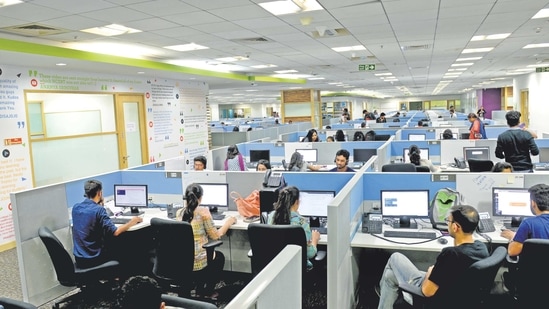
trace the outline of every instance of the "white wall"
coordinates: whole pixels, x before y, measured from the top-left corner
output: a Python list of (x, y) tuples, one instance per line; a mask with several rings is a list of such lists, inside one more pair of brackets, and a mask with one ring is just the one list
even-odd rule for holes
[(514, 101), (513, 105), (515, 110), (520, 110), (520, 92), (523, 90), (529, 90), (529, 126), (540, 132), (549, 132), (549, 109), (547, 108), (547, 104), (549, 97), (549, 72), (545, 72), (543, 73), (532, 73), (516, 77), (513, 84), (514, 94)]

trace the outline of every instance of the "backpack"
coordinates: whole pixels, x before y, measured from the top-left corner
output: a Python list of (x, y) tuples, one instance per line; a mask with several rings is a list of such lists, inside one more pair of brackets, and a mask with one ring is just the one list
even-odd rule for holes
[(433, 229), (446, 230), (449, 228), (445, 220), (451, 207), (455, 205), (459, 205), (464, 204), (464, 200), (462, 195), (457, 191), (451, 188), (440, 188), (436, 193), (434, 197), (429, 206), (429, 216)]
[(481, 139), (487, 139), (487, 137), (485, 129), (485, 124), (481, 121), (479, 119), (480, 123), (480, 129)]

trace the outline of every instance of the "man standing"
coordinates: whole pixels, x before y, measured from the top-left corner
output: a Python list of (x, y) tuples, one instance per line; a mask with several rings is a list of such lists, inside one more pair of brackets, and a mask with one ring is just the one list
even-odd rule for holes
[(535, 142), (534, 137), (530, 131), (519, 126), (521, 114), (517, 111), (509, 111), (505, 116), (510, 129), (502, 133), (498, 137), (495, 152), (495, 156), (498, 158), (503, 159), (512, 165), (515, 172), (532, 172), (533, 165), (531, 159), (530, 154), (535, 156), (539, 154), (539, 150)]
[(329, 171), (332, 172), (355, 172), (353, 169), (348, 167), (350, 152), (344, 149), (341, 149), (337, 151), (335, 161), (336, 165), (337, 166)]
[(457, 279), (473, 263), (489, 256), (486, 246), (482, 242), (473, 240), (473, 234), (479, 222), (479, 214), (474, 207), (467, 205), (456, 205), (451, 208), (447, 220), (449, 233), (454, 239), (454, 246), (445, 247), (438, 256), (434, 265), (429, 267), (427, 272), (421, 271), (403, 254), (396, 252), (391, 255), (385, 267), (380, 283), (380, 298), (378, 309), (390, 309), (398, 297), (399, 289), (399, 282), (406, 281), (421, 288), (423, 294), (427, 297), (431, 297), (439, 293), (444, 293), (451, 289), (460, 288), (453, 286)]
[(106, 242), (110, 236), (118, 236), (136, 224), (142, 222), (142, 218), (138, 216), (132, 217), (129, 222), (118, 227), (112, 223), (103, 205), (103, 200), (102, 183), (97, 180), (87, 180), (84, 186), (86, 199), (80, 203), (75, 204), (72, 209), (73, 231), (73, 251), (77, 265), (81, 268), (88, 268), (96, 266), (115, 258), (112, 255), (112, 249), (105, 246)]

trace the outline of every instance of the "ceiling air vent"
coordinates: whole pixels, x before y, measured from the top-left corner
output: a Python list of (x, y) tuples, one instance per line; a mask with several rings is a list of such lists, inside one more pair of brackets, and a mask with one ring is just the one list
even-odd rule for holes
[(230, 41), (232, 41), (237, 43), (246, 44), (256, 44), (260, 43), (271, 42), (271, 41), (263, 37), (253, 37), (251, 38), (235, 39)]
[(56, 34), (64, 33), (68, 32), (68, 30), (56, 28), (51, 27), (38, 24), (25, 24), (27, 25), (13, 26), (0, 29), (0, 31), (5, 32), (31, 37), (44, 36)]
[(311, 32), (312, 37), (315, 38), (329, 38), (333, 37), (346, 36), (350, 34), (348, 30), (344, 28), (332, 29), (326, 28), (328, 29), (322, 29), (322, 27), (317, 27), (317, 29)]
[(426, 44), (424, 45), (417, 45), (401, 46), (401, 50), (406, 51), (426, 50), (430, 49), (430, 45)]

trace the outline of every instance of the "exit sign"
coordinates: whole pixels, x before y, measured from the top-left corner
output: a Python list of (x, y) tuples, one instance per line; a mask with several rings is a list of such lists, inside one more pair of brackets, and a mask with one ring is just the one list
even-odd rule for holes
[(536, 67), (536, 72), (549, 72), (549, 67), (538, 67), (537, 69)]
[(360, 65), (359, 66), (359, 71), (374, 71), (376, 69), (376, 65), (374, 64), (362, 64)]

